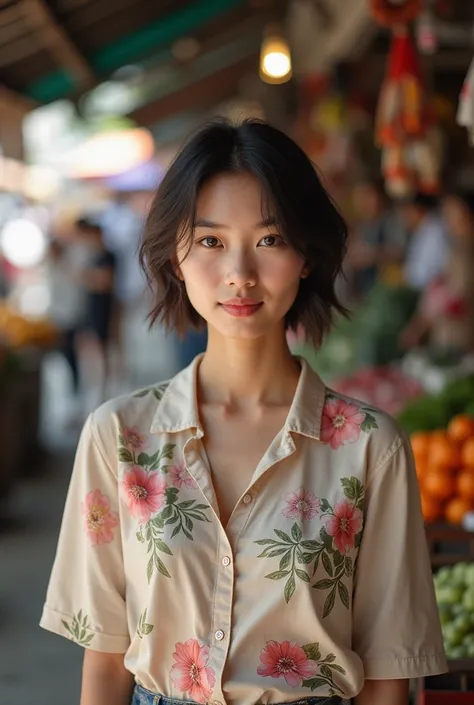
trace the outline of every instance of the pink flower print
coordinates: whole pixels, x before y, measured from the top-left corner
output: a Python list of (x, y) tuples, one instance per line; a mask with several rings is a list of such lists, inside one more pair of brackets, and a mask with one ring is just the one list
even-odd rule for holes
[(358, 441), (360, 434), (360, 428), (367, 415), (356, 405), (337, 398), (332, 398), (327, 400), (323, 411), (321, 439), (324, 443), (329, 443), (332, 448), (335, 449), (347, 442), (352, 443)]
[(311, 492), (305, 490), (302, 486), (299, 489), (286, 495), (285, 500), (287, 503), (287, 507), (282, 510), (282, 514), (289, 519), (299, 519), (302, 521), (313, 519), (318, 513), (320, 509), (320, 500)]
[(187, 693), (191, 700), (203, 704), (209, 701), (216, 680), (214, 670), (210, 667), (206, 665), (209, 657), (209, 647), (204, 645), (202, 647), (196, 639), (191, 638), (186, 643), (176, 643), (176, 650), (173, 657), (176, 662), (171, 669), (171, 678), (179, 690), (184, 693)]
[(334, 505), (334, 515), (325, 523), (326, 532), (333, 537), (336, 548), (342, 555), (355, 546), (355, 538), (361, 529), (363, 516), (361, 511), (346, 500), (342, 500)]
[(281, 642), (271, 641), (266, 641), (266, 647), (260, 652), (260, 661), (262, 662), (257, 669), (257, 673), (262, 676), (276, 678), (284, 677), (288, 685), (295, 687), (301, 686), (303, 680), (311, 678), (317, 674), (318, 664), (308, 658), (304, 650), (294, 642), (285, 641)]
[(145, 448), (148, 444), (148, 439), (145, 435), (141, 434), (136, 426), (130, 428), (126, 428), (121, 431), (125, 444), (131, 447), (136, 450), (141, 450)]
[(162, 475), (156, 472), (152, 472), (148, 473), (139, 466), (134, 465), (130, 470), (126, 472), (120, 484), (124, 499), (132, 515), (142, 523), (146, 523), (150, 519), (152, 514), (156, 512), (164, 505), (165, 501), (166, 480)]
[(175, 487), (179, 489), (183, 486), (187, 488), (194, 488), (196, 484), (193, 478), (188, 471), (184, 465), (184, 464), (177, 465), (168, 467), (168, 474), (170, 478), (172, 483)]
[(92, 546), (109, 543), (113, 540), (114, 536), (113, 530), (119, 523), (117, 512), (111, 511), (109, 498), (98, 489), (89, 492), (81, 504), (81, 509), (84, 520), (84, 529), (90, 543)]

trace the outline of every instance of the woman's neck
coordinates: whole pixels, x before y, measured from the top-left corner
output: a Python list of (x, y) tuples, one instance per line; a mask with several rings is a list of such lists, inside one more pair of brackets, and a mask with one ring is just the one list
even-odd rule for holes
[(294, 395), (300, 374), (300, 368), (297, 362), (292, 356), (287, 344), (284, 332), (280, 332), (276, 335), (254, 340), (239, 340), (222, 338), (216, 331), (209, 330), (208, 347), (198, 369), (198, 382), (200, 402), (220, 404), (236, 409), (252, 406), (279, 405), (290, 405)]

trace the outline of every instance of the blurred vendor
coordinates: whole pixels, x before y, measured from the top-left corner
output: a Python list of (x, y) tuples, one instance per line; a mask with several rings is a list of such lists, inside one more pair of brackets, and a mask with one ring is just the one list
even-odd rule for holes
[(107, 249), (104, 240), (102, 228), (97, 222), (87, 218), (80, 218), (76, 223), (76, 232), (83, 240), (89, 251), (89, 260), (82, 273), (82, 282), (85, 292), (85, 319), (84, 328), (91, 334), (95, 344), (102, 368), (102, 396), (104, 396), (109, 374), (109, 364), (108, 353), (114, 304), (115, 258), (114, 254)]
[(357, 221), (349, 248), (347, 262), (356, 295), (363, 296), (368, 294), (379, 277), (387, 267), (400, 264), (403, 260), (406, 240), (406, 232), (402, 224), (391, 208), (382, 182), (375, 179), (364, 181), (356, 186), (352, 195), (353, 204), (356, 215)]
[(417, 313), (411, 321), (402, 336), (402, 343), (407, 349), (419, 345), (426, 339), (432, 349), (455, 358), (474, 351), (474, 193), (456, 192), (445, 197), (443, 201), (443, 213), (449, 237), (449, 253), (443, 271), (433, 279), (422, 295)]
[(437, 210), (437, 199), (430, 195), (419, 192), (401, 205), (401, 215), (410, 233), (410, 239), (404, 266), (404, 275), (406, 283), (411, 287), (418, 290), (423, 290), (437, 277), (442, 273), (446, 264), (449, 249), (448, 240), (443, 219)]

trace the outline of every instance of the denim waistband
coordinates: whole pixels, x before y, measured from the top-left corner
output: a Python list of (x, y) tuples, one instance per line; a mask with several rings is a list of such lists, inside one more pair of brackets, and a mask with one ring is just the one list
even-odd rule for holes
[[(131, 705), (197, 705), (194, 701), (171, 698), (166, 697), (158, 693), (154, 693), (137, 684), (135, 687), (132, 700)], [(279, 705), (349, 705), (349, 701), (346, 701), (337, 696), (310, 697), (294, 701), (288, 701), (284, 703), (279, 703)]]

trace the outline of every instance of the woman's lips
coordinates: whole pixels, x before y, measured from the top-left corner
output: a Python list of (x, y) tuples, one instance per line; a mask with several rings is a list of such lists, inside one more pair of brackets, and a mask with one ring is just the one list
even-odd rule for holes
[(264, 302), (257, 302), (247, 299), (235, 299), (219, 304), (229, 315), (236, 317), (248, 317), (254, 315), (262, 306)]

